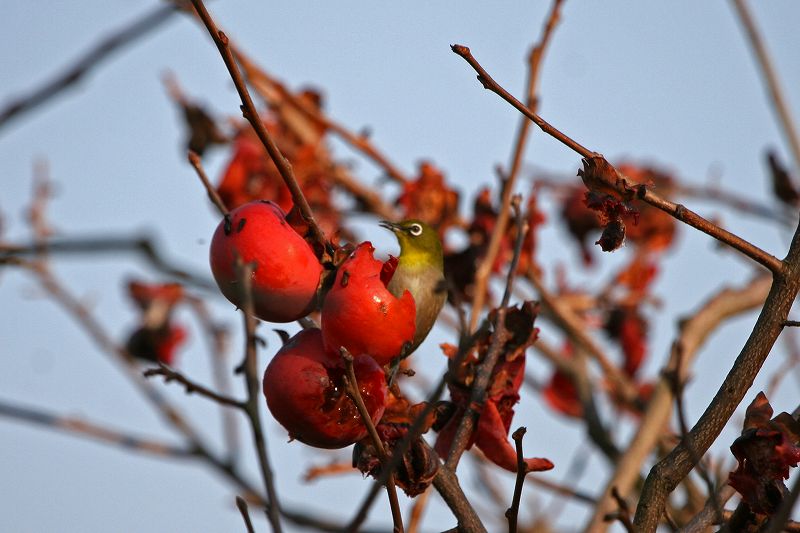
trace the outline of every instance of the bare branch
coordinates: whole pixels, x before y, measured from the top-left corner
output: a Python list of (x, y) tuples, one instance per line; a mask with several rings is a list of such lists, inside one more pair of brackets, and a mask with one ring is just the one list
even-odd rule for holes
[(242, 111), (244, 118), (248, 120), (276, 166), (284, 182), (290, 191), (294, 204), (298, 209), (317, 242), (326, 250), (330, 249), (330, 244), (317, 223), (309, 204), (297, 182), (291, 165), (281, 152), (259, 116), (229, 45), (227, 36), (218, 29), (202, 0), (192, 0), (193, 5), (215, 43), (222, 57), (242, 101)]
[[(345, 382), (346, 392), (355, 405), (372, 441), (377, 451), (383, 469), (388, 468), (388, 459), (387, 454), (359, 390), (353, 363), (353, 357), (343, 346), (340, 351), (346, 369)], [(394, 533), (404, 533), (402, 514), (399, 507), (393, 472), (389, 470), (386, 480), (386, 488), (389, 500), (394, 525), (393, 529)]]
[(45, 241), (23, 244), (0, 244), (0, 265), (7, 264), (13, 264), (15, 259), (36, 256), (43, 254), (53, 255), (66, 254), (88, 255), (97, 254), (117, 255), (121, 252), (131, 252), (141, 255), (155, 269), (183, 283), (219, 294), (217, 286), (211, 279), (198, 273), (193, 273), (183, 268), (176, 266), (167, 259), (153, 237), (148, 235), (134, 235), (98, 236), (77, 237), (58, 239), (49, 239)]
[[(501, 243), (506, 231), (509, 215), (509, 207), (521, 166), (522, 157), (530, 129), (530, 121), (523, 118), (520, 123), (512, 155), (510, 168), (503, 182), (501, 198), (501, 208), (496, 220), (489, 242), (486, 253), (476, 271), (474, 282), (473, 303), (470, 318), (470, 332), (474, 331), (478, 324), (480, 314), (485, 304), (488, 285), (494, 263), (499, 252)], [(554, 0), (549, 14), (546, 20), (539, 43), (532, 47), (529, 57), (528, 79), (526, 92), (527, 96), (526, 107), (535, 111), (538, 107), (537, 91), (541, 63), (544, 53), (560, 17), (560, 11), (563, 0)]]
[[(687, 319), (679, 321), (679, 334), (673, 344), (670, 359), (665, 368), (667, 372), (676, 372), (684, 380), (688, 370), (700, 349), (711, 334), (728, 319), (754, 309), (763, 304), (772, 281), (766, 276), (758, 276), (740, 288), (724, 288), (709, 299)], [(603, 522), (602, 517), (612, 510), (611, 489), (616, 487), (621, 495), (627, 496), (639, 478), (642, 466), (660, 438), (672, 412), (673, 400), (671, 387), (667, 379), (662, 377), (657, 384), (635, 435), (617, 462), (613, 473), (607, 482), (602, 496), (586, 529), (600, 532)], [(682, 348), (681, 367), (677, 368), (677, 347)]]
[(97, 44), (59, 75), (43, 85), (31, 91), (25, 96), (14, 98), (0, 111), (0, 130), (13, 119), (26, 113), (45, 103), (65, 90), (71, 87), (84, 78), (89, 72), (114, 53), (154, 30), (170, 19), (178, 9), (174, 4), (168, 3), (159, 6), (102, 39)]
[(259, 409), (260, 404), (259, 381), (257, 366), (257, 338), (255, 333), (256, 321), (254, 317), (254, 306), (252, 292), (252, 282), (253, 264), (242, 264), (241, 258), (237, 258), (236, 267), (240, 290), (240, 297), (245, 335), (245, 357), (239, 368), (243, 373), (247, 392), (247, 398), (244, 409), (250, 424), (262, 479), (270, 503), (265, 510), (274, 533), (280, 533), (282, 529), (280, 520), (281, 510), (274, 482), (272, 470), (267, 452), (266, 442), (261, 423)]
[(247, 504), (245, 500), (239, 496), (236, 496), (236, 504), (245, 523), (246, 527), (248, 533), (255, 533), (255, 531), (249, 515)]
[(163, 363), (159, 363), (159, 367), (147, 369), (143, 372), (144, 377), (162, 376), (166, 384), (174, 380), (184, 386), (187, 394), (191, 394), (196, 393), (218, 404), (241, 409), (244, 409), (244, 403), (238, 400), (225, 396), (214, 391), (189, 379), (181, 373), (175, 370)]
[(524, 458), (522, 442), (527, 429), (523, 426), (513, 432), (512, 437), (515, 443), (517, 459), (517, 470), (515, 480), (515, 484), (511, 506), (506, 510), (505, 515), (507, 517), (509, 526), (508, 533), (516, 533), (517, 529), (518, 513), (521, 500), (522, 489), (527, 473), (528, 475), (527, 465)]
[(0, 400), (0, 416), (41, 426), (97, 440), (124, 448), (130, 451), (145, 453), (166, 457), (179, 458), (196, 457), (196, 452), (191, 449), (137, 437), (75, 417), (53, 414), (36, 408), (28, 407)]
[(199, 156), (196, 152), (190, 150), (187, 157), (189, 162), (195, 170), (205, 189), (209, 198), (221, 215), (227, 219), (230, 215), (228, 208), (226, 206), (216, 190), (211, 183), (206, 174)]
[(785, 99), (777, 73), (773, 65), (765, 45), (751, 14), (745, 0), (732, 0), (739, 19), (746, 32), (749, 43), (760, 67), (763, 80), (767, 87), (776, 117), (791, 151), (794, 157), (796, 168), (800, 168), (800, 138), (795, 128), (795, 123), (792, 119), (790, 111)]
[[(774, 273), (778, 273), (782, 267), (781, 261), (740, 237), (723, 229), (680, 204), (676, 204), (660, 197), (642, 185), (638, 185), (637, 194), (639, 199), (669, 214), (675, 218), (693, 227), (726, 244), (754, 260)], [(606, 161), (601, 154), (590, 150), (551, 125), (509, 93), (488, 74), (472, 55), (468, 47), (461, 45), (451, 45), (453, 52), (465, 59), (478, 74), (478, 78), (485, 88), (497, 94), (536, 124), (546, 133), (564, 144), (582, 156), (587, 161), (596, 158)], [(630, 196), (631, 189), (626, 178), (617, 172), (620, 178), (616, 183), (603, 183), (624, 197)]]
[(754, 328), (717, 393), (703, 414), (684, 440), (665, 458), (652, 468), (643, 488), (634, 523), (643, 531), (654, 531), (661, 517), (668, 495), (691, 470), (695, 466), (686, 444), (687, 443), (701, 456), (718, 436), (753, 382), (779, 335), (800, 287), (800, 227), (797, 228), (780, 274), (775, 275), (772, 286)]

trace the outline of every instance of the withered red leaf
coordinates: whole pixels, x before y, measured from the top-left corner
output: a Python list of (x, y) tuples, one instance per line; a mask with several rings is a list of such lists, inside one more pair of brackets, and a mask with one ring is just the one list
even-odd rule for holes
[(574, 383), (568, 376), (559, 370), (555, 370), (549, 381), (542, 391), (543, 398), (550, 407), (556, 411), (566, 416), (574, 418), (579, 418), (583, 416), (583, 407)]
[(774, 151), (770, 150), (767, 154), (767, 159), (769, 167), (772, 184), (773, 193), (782, 203), (792, 206), (797, 206), (800, 202), (800, 193), (794, 183), (791, 176), (785, 166), (783, 165)]
[(644, 359), (647, 351), (647, 323), (636, 306), (623, 306), (613, 308), (609, 313), (604, 328), (611, 338), (617, 341), (622, 349), (624, 360), (623, 369), (627, 375), (633, 377), (636, 373)]
[(616, 250), (624, 244), (626, 227), (621, 218), (617, 218), (610, 221), (604, 228), (600, 238), (595, 244), (599, 244), (602, 250), (607, 252)]
[(800, 423), (787, 413), (782, 413), (771, 419), (772, 409), (764, 393), (760, 392), (748, 408), (742, 433), (734, 442), (730, 448), (739, 463), (737, 470), (729, 474), (729, 484), (741, 494), (744, 501), (754, 513), (770, 515), (777, 510), (788, 491), (784, 483), (789, 476), (789, 467), (796, 467), (800, 459)]
[(443, 173), (436, 166), (429, 162), (424, 161), (419, 164), (419, 173), (416, 179), (409, 181), (403, 185), (403, 189), (395, 202), (403, 209), (403, 218), (409, 219), (413, 218), (422, 220), (435, 227), (442, 236), (445, 230), (450, 226), (454, 224), (458, 216), (459, 195), (457, 191), (447, 186)]
[[(534, 325), (536, 306), (531, 302), (527, 302), (520, 307), (508, 308), (504, 322), (507, 335), (500, 349), (500, 357), (491, 374), (486, 393), (486, 399), (468, 441), (467, 450), (476, 443), (488, 458), (503, 468), (514, 471), (517, 467), (515, 450), (508, 441), (508, 432), (514, 416), (514, 407), (519, 400), (519, 390), (524, 379), (525, 351), (536, 339), (537, 331)], [(446, 412), (448, 416), (441, 428), (435, 446), (436, 451), (444, 457), (449, 453), (458, 427), (462, 418), (471, 404), (471, 388), (477, 368), (487, 355), (494, 333), (489, 329), (485, 329), (478, 335), (472, 348), (458, 367), (454, 358), (454, 347), (443, 346), (445, 353), (449, 358), (448, 364), (453, 379), (448, 383), (451, 405)], [(526, 459), (529, 469), (552, 469), (552, 464), (545, 459)], [(490, 314), (490, 323), (497, 312), (493, 310)]]

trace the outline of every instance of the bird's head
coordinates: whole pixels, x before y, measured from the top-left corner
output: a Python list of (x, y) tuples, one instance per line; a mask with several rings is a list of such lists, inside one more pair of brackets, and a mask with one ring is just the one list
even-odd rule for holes
[(441, 268), (443, 264), (443, 255), (441, 242), (435, 229), (420, 220), (411, 219), (395, 223), (381, 220), (380, 225), (394, 233), (400, 245), (400, 255), (399, 260), (403, 263), (409, 265), (419, 265), (430, 264)]

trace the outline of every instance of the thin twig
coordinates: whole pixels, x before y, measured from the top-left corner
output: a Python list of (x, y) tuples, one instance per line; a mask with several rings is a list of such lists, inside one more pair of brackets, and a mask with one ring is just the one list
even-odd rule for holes
[(372, 143), (366, 135), (353, 133), (342, 125), (326, 115), (317, 107), (299, 98), (270, 75), (253, 61), (236, 46), (231, 42), (231, 49), (234, 56), (247, 76), (248, 81), (261, 96), (288, 119), (290, 114), (282, 112), (285, 103), (294, 110), (300, 113), (306, 120), (333, 132), (353, 148), (361, 152), (384, 170), (388, 177), (401, 184), (407, 182), (408, 178)]
[(259, 116), (229, 45), (227, 36), (218, 29), (202, 0), (192, 0), (193, 5), (215, 43), (221, 55), (242, 102), (242, 112), (244, 117), (252, 126), (274, 163), (291, 194), (293, 201), (317, 242), (327, 251), (331, 246), (317, 223), (309, 204), (296, 180), (291, 165), (281, 152)]
[(202, 165), (201, 157), (195, 152), (189, 149), (187, 157), (189, 162), (195, 170), (205, 189), (210, 200), (215, 206), (221, 215), (226, 218), (230, 216), (230, 212), (219, 195), (217, 191), (213, 186), (208, 178)]
[(191, 380), (178, 371), (163, 363), (159, 362), (159, 367), (146, 369), (143, 373), (144, 377), (163, 376), (165, 384), (174, 381), (183, 385), (187, 394), (191, 394), (195, 393), (221, 405), (242, 409), (244, 408), (244, 403), (235, 399), (216, 392)]
[(478, 74), (478, 79), (485, 89), (489, 90), (496, 93), (538, 126), (546, 133), (562, 143), (585, 158), (591, 158), (597, 154), (577, 142), (551, 125), (537, 114), (529, 109), (501, 86), (496, 82), (492, 78), (483, 68), (472, 55), (469, 48), (455, 43), (451, 48), (453, 52), (465, 59)]
[[(777, 258), (742, 238), (722, 228), (682, 205), (663, 199), (645, 186), (641, 185), (638, 188), (638, 198), (649, 204), (663, 211), (679, 221), (683, 222), (729, 246), (757, 262), (775, 274), (779, 273), (783, 266), (782, 262)], [(617, 188), (621, 192), (625, 188)]]
[(144, 257), (153, 268), (183, 283), (219, 294), (218, 286), (208, 277), (177, 266), (167, 259), (154, 237), (149, 235), (116, 235), (61, 238), (23, 244), (0, 244), (0, 264), (11, 264), (15, 258), (38, 256), (44, 254), (52, 255), (69, 254), (89, 255), (98, 254), (118, 256), (119, 252), (133, 252)]
[(618, 508), (616, 512), (610, 514), (605, 517), (607, 521), (616, 520), (620, 522), (628, 533), (637, 533), (637, 530), (631, 520), (630, 509), (626, 501), (614, 487), (611, 492), (611, 494), (617, 504)]
[(521, 195), (514, 195), (511, 200), (511, 204), (515, 212), (515, 220), (517, 228), (517, 240), (515, 244), (514, 254), (509, 266), (504, 294), (501, 304), (497, 311), (490, 346), (483, 361), (477, 369), (471, 388), (469, 403), (456, 430), (448, 456), (445, 463), (448, 468), (455, 470), (462, 455), (466, 448), (486, 398), (486, 389), (489, 383), (493, 371), (500, 357), (503, 346), (507, 340), (509, 335), (505, 325), (505, 318), (524, 238), (528, 230), (527, 224), (524, 219), (520, 205), (521, 201)]
[[(501, 200), (501, 208), (496, 219), (486, 252), (477, 269), (474, 278), (473, 303), (470, 318), (470, 331), (474, 331), (478, 324), (479, 316), (484, 307), (493, 265), (500, 250), (500, 246), (505, 235), (508, 221), (510, 200), (515, 188), (525, 147), (530, 129), (530, 121), (523, 118), (518, 127), (518, 131), (511, 158), (510, 168), (502, 185)], [(549, 14), (546, 20), (539, 43), (532, 47), (529, 57), (528, 79), (526, 84), (527, 108), (534, 110), (538, 108), (537, 90), (541, 63), (544, 53), (559, 19), (562, 0), (554, 0)]]
[(179, 458), (196, 457), (196, 452), (192, 449), (138, 437), (75, 417), (53, 414), (40, 409), (23, 406), (0, 399), (0, 416), (50, 428), (116, 445), (131, 451), (146, 453), (164, 457)]
[(523, 445), (522, 447), (523, 438), (527, 430), (525, 427), (521, 427), (513, 432), (512, 437), (515, 443), (517, 459), (517, 468), (514, 491), (511, 506), (506, 510), (505, 515), (508, 520), (509, 533), (516, 533), (519, 509), (524, 481), (528, 473), (527, 466), (523, 453)]
[[(361, 395), (355, 373), (352, 355), (345, 348), (341, 347), (340, 352), (345, 365), (346, 374), (345, 385), (347, 393), (351, 400), (355, 404), (379, 457), (382, 468), (386, 468), (388, 464), (388, 457), (385, 449)], [(403, 521), (396, 490), (393, 473), (389, 472), (386, 481), (386, 487), (393, 519), (393, 533), (404, 533)]]
[(423, 515), (428, 505), (432, 491), (429, 486), (422, 494), (416, 497), (410, 511), (410, 515), (407, 521), (408, 526), (407, 529), (407, 533), (419, 533), (421, 527)]
[(92, 69), (97, 67), (102, 61), (127, 45), (155, 30), (170, 18), (178, 10), (174, 4), (162, 4), (118, 30), (105, 37), (58, 76), (41, 86), (28, 92), (26, 96), (11, 99), (0, 112), (0, 130), (13, 119), (26, 113), (45, 103), (68, 88), (74, 85), (85, 77)]
[[(206, 335), (209, 343), (209, 352), (215, 388), (223, 395), (230, 396), (232, 388), (231, 377), (228, 364), (229, 338), (227, 327), (216, 322), (212, 317), (204, 301), (194, 295), (186, 294), (184, 298), (198, 319), (201, 328)], [(227, 453), (230, 461), (236, 461), (240, 455), (240, 439), (239, 435), (237, 413), (221, 405), (220, 411)]]
[[(373, 485), (346, 529), (350, 531), (357, 530), (364, 521), (388, 475), (398, 467), (404, 455), (411, 445), (420, 435), (426, 422), (443, 394), (450, 376), (446, 372), (425, 400), (425, 406), (411, 423), (405, 436), (393, 449), (387, 467), (382, 469), (381, 474)], [(461, 524), (470, 531), (480, 532), (485, 530), (475, 511), (466, 499), (453, 472), (443, 464), (434, 479), (434, 486), (440, 495)], [(454, 367), (459, 367), (469, 353), (478, 334), (488, 327), (486, 320), (483, 327), (479, 329), (477, 334), (463, 340), (458, 353), (453, 362)]]
[[(662, 198), (643, 185), (638, 185), (637, 190), (637, 198), (667, 213), (673, 217), (703, 232), (749, 257), (774, 273), (779, 273), (783, 265), (780, 260), (740, 237), (721, 228), (682, 205), (671, 202)], [(590, 150), (554, 127), (523, 104), (496, 82), (483, 68), (472, 55), (468, 47), (461, 45), (451, 45), (453, 52), (462, 57), (478, 74), (478, 79), (486, 89), (497, 94), (536, 124), (545, 132), (582, 156), (587, 161), (596, 158), (604, 158), (601, 154)], [(629, 181), (620, 173), (615, 183), (604, 183), (624, 197), (630, 195)]]
[(684, 351), (681, 345), (677, 344), (675, 348), (677, 356), (676, 369), (674, 372), (668, 372), (665, 376), (670, 383), (675, 401), (675, 407), (679, 424), (681, 438), (685, 443), (690, 454), (692, 454), (692, 460), (697, 466), (698, 473), (705, 483), (712, 504), (716, 504), (715, 509), (718, 524), (723, 524), (723, 508), (713, 496), (716, 492), (716, 488), (706, 468), (702, 463), (702, 457), (694, 449), (691, 444), (686, 438), (688, 431), (688, 425), (683, 401), (686, 382), (680, 375), (682, 369), (686, 368), (683, 363)]
[[(229, 45), (233, 54), (247, 78), (247, 82), (262, 99), (279, 114), (290, 129), (305, 142), (314, 142), (319, 134), (318, 125), (330, 128), (335, 133), (339, 133), (345, 141), (356, 138), (361, 140), (352, 146), (361, 150), (383, 168), (393, 180), (404, 183), (408, 179), (372, 144), (363, 136), (357, 136), (325, 115), (322, 110), (309, 104), (287, 89), (252, 60), (233, 42), (229, 38)], [(331, 163), (330, 177), (339, 186), (351, 195), (370, 212), (384, 219), (393, 220), (397, 218), (396, 209), (384, 201), (382, 197), (373, 189), (359, 182), (344, 165)]]
[(768, 89), (775, 114), (783, 132), (787, 143), (794, 156), (796, 168), (800, 168), (800, 138), (795, 128), (795, 123), (792, 119), (790, 111), (782, 91), (778, 76), (767, 51), (763, 39), (758, 30), (751, 14), (744, 0), (732, 0), (740, 21), (746, 32), (750, 45), (760, 67), (763, 79)]
[(242, 516), (244, 522), (248, 533), (256, 533), (249, 515), (247, 503), (243, 498), (237, 495), (236, 498), (236, 505), (239, 511)]
[(586, 350), (599, 365), (605, 375), (613, 384), (615, 390), (626, 402), (634, 404), (638, 401), (638, 392), (631, 382), (629, 378), (622, 373), (619, 368), (612, 363), (598, 343), (589, 334), (581, 317), (545, 287), (539, 274), (533, 269), (528, 269), (527, 278), (534, 287), (537, 293), (544, 312), (551, 317), (578, 346)]
[(252, 282), (253, 264), (242, 264), (241, 258), (237, 258), (236, 264), (237, 276), (240, 288), (240, 298), (242, 302), (242, 311), (245, 334), (245, 355), (243, 363), (238, 367), (243, 371), (247, 394), (247, 398), (244, 409), (247, 415), (250, 424), (262, 479), (270, 504), (266, 507), (265, 511), (274, 533), (281, 533), (282, 529), (280, 520), (281, 510), (274, 482), (272, 470), (267, 453), (266, 442), (261, 423), (259, 409), (259, 380), (257, 366), (257, 338), (255, 333), (256, 321), (254, 317), (254, 305), (252, 293)]

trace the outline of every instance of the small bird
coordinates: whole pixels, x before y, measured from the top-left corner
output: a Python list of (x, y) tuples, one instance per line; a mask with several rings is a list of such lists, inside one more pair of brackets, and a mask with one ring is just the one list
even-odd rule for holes
[(407, 289), (414, 298), (416, 307), (415, 334), (411, 345), (404, 350), (397, 362), (411, 354), (425, 339), (432, 327), (447, 298), (442, 246), (436, 230), (419, 220), (408, 220), (396, 223), (381, 220), (380, 225), (394, 233), (400, 245), (400, 252), (396, 269), (387, 286), (388, 290), (396, 297), (400, 297)]

